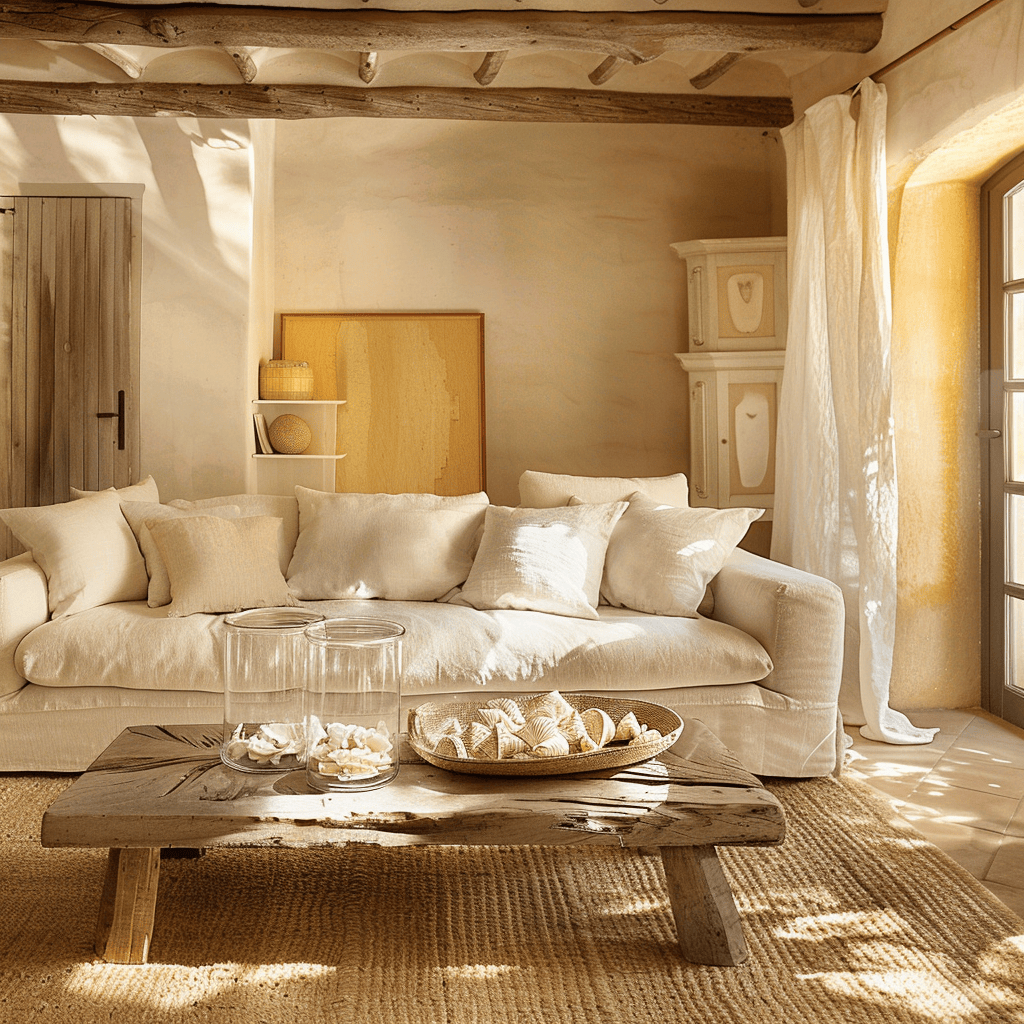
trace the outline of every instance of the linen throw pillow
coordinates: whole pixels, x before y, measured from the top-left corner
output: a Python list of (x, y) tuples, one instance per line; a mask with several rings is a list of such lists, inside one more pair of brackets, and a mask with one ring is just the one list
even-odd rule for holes
[[(120, 488), (105, 488), (107, 492), (115, 489), (121, 501), (145, 501), (158, 503), (160, 499), (157, 485), (153, 477), (149, 474), (143, 481)], [(71, 486), (70, 490), (73, 501), (94, 494), (103, 492), (84, 490)]]
[(574, 617), (595, 619), (605, 552), (615, 524), (627, 507), (626, 501), (549, 509), (515, 508), (492, 506), (487, 509), (480, 547), (461, 593), (452, 598), (452, 603), (466, 604), (478, 609), (509, 609), (532, 610)]
[(751, 523), (763, 515), (764, 509), (740, 508), (721, 509), (703, 508), (677, 508), (660, 503), (641, 493), (630, 495), (628, 508), (617, 522), (607, 548), (601, 590), (602, 596), (612, 605), (660, 615), (696, 618), (708, 584), (746, 533)]
[(286, 578), (294, 594), (304, 600), (320, 600), (373, 598), (414, 601), (432, 601), (443, 597), (466, 580), (472, 565), (474, 544), (489, 501), (485, 492), (451, 497), (428, 494), (353, 494), (324, 492), (297, 486), (300, 530)]
[(119, 494), (113, 489), (92, 494), (70, 502), (41, 507), (13, 508), (0, 511), (0, 516), (24, 547), (29, 550), (47, 578), (48, 603), (52, 619), (109, 603), (147, 599), (148, 584), (145, 563), (133, 533), (121, 512)]
[(639, 491), (659, 501), (678, 507), (688, 507), (688, 487), (686, 475), (680, 473), (662, 477), (631, 478), (577, 476), (525, 471), (519, 481), (520, 500), (522, 507), (543, 508), (566, 506), (572, 496), (576, 496), (585, 503), (603, 503), (628, 500), (630, 494)]
[(227, 520), (210, 514), (180, 518), (150, 519), (145, 521), (167, 569), (172, 599), (167, 608), (168, 616), (183, 616), (199, 613), (228, 613), (252, 608), (293, 606), (297, 603), (280, 571), (277, 546), (280, 521), (271, 517), (248, 517)]
[(286, 574), (292, 557), (299, 530), (299, 518), (297, 501), (294, 495), (248, 494), (233, 494), (235, 495), (192, 500), (174, 499), (166, 503), (171, 507), (187, 511), (196, 511), (214, 514), (213, 509), (225, 506), (238, 507), (241, 517), (268, 516), (282, 520), (278, 539), (281, 574)]
[(206, 511), (186, 511), (157, 503), (134, 501), (122, 501), (121, 509), (136, 538), (145, 560), (149, 581), (147, 602), (149, 607), (159, 607), (169, 604), (171, 600), (170, 582), (165, 564), (146, 524), (148, 520), (159, 520), (171, 518), (192, 517), (199, 515), (211, 515), (223, 518), (236, 518), (241, 514), (238, 506), (219, 506)]

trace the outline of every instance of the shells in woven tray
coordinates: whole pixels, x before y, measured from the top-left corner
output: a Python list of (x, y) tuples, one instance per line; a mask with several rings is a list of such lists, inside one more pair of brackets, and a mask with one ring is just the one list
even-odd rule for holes
[(439, 756), (491, 760), (500, 759), (557, 757), (600, 750), (615, 742), (625, 745), (636, 745), (661, 739), (663, 734), (639, 721), (633, 711), (623, 714), (617, 723), (603, 708), (575, 709), (557, 690), (529, 699), (521, 704), (511, 699), (493, 699), (472, 711), (472, 720), (462, 724), (455, 718), (446, 718), (419, 737), (427, 747)]

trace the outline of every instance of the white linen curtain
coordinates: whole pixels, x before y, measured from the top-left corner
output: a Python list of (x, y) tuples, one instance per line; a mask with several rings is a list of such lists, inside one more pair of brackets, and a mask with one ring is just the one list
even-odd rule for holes
[(865, 78), (856, 97), (841, 94), (821, 100), (782, 133), (787, 158), (789, 322), (784, 376), (779, 404), (772, 558), (835, 581), (843, 591), (846, 607), (845, 653), (840, 708), (846, 721), (858, 725), (866, 738), (899, 744), (928, 743), (937, 730), (917, 729), (904, 715), (888, 707), (896, 612), (897, 491), (890, 366), (891, 298), (887, 238), (884, 88)]

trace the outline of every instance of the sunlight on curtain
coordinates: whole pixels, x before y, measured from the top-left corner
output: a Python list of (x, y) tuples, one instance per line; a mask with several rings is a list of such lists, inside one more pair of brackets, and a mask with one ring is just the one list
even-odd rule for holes
[(897, 495), (890, 365), (891, 302), (887, 238), (884, 88), (865, 78), (855, 99), (845, 94), (825, 98), (782, 132), (787, 157), (789, 298), (789, 331), (778, 421), (775, 505), (771, 558), (831, 579), (842, 588), (846, 606), (845, 653), (840, 705), (845, 721), (860, 725), (866, 738), (900, 744), (929, 742), (937, 730), (921, 730), (888, 705), (896, 616)]

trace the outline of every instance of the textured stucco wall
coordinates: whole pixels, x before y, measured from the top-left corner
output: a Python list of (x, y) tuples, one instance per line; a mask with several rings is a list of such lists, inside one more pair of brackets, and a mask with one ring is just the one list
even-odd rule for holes
[(674, 356), (685, 344), (685, 269), (668, 245), (690, 238), (771, 234), (784, 219), (778, 141), (760, 131), (629, 125), (545, 125), (348, 119), (281, 123), (278, 127), (276, 182), (277, 306), (282, 311), (479, 311), (485, 314), (488, 493), (496, 503), (518, 503), (517, 478), (526, 469), (593, 474), (658, 475), (688, 468), (687, 381)]

